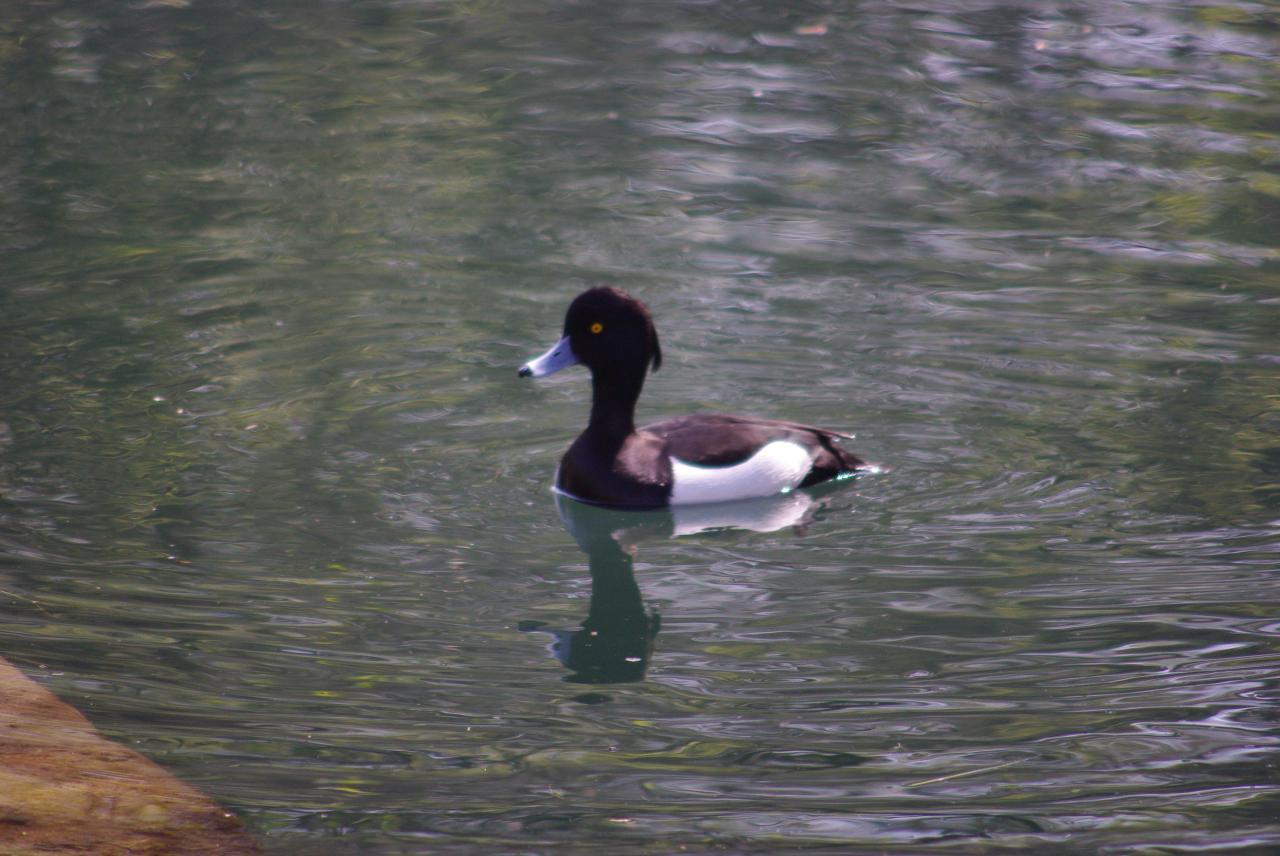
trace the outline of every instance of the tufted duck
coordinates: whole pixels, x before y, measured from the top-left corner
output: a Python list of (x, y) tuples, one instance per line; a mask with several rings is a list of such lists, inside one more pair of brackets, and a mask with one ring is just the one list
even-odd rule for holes
[(634, 411), (648, 368), (659, 369), (661, 352), (656, 331), (645, 305), (617, 288), (599, 287), (587, 290), (573, 301), (566, 314), (562, 338), (549, 351), (519, 368), (520, 377), (542, 377), (579, 363), (591, 370), (593, 391), (589, 424), (561, 459), (555, 487), (574, 498), (599, 505), (644, 508), (728, 501), (773, 495), (855, 473), (865, 462), (835, 444), (849, 435), (797, 423), (711, 413), (684, 416), (635, 428)]

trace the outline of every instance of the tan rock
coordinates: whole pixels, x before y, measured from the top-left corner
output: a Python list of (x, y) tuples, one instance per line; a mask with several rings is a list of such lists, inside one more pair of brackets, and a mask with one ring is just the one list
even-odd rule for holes
[(193, 787), (185, 784), (134, 751), (103, 738), (83, 715), (0, 658), (0, 854), (92, 854), (98, 856), (236, 856), (261, 852), (236, 818)]

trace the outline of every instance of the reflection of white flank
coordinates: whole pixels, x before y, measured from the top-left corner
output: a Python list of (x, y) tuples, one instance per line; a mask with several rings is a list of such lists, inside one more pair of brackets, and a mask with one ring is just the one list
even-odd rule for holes
[(801, 526), (808, 522), (808, 515), (817, 502), (803, 490), (784, 495), (725, 503), (683, 506), (672, 509), (674, 537), (727, 529), (736, 529), (760, 532), (771, 532), (787, 527)]
[(806, 448), (796, 443), (780, 440), (769, 443), (747, 460), (733, 466), (713, 467), (694, 466), (672, 458), (673, 485), (670, 500), (671, 506), (721, 502), (770, 496), (793, 489), (801, 483), (812, 465), (810, 453)]

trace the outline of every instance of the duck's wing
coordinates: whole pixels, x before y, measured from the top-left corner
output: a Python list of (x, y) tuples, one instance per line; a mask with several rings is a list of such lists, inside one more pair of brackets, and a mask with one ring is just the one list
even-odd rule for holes
[(662, 438), (668, 455), (686, 463), (703, 467), (731, 466), (745, 461), (769, 443), (780, 440), (794, 442), (809, 450), (814, 467), (804, 484), (812, 484), (856, 469), (865, 462), (836, 445), (836, 441), (849, 435), (799, 423), (713, 413), (679, 417), (645, 426), (642, 431)]

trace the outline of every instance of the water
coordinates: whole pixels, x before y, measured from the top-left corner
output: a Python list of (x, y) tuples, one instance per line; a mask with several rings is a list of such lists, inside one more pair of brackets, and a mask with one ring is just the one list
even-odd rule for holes
[[(104, 732), (152, 757), (236, 811), (272, 853), (673, 852), (1175, 851), (1216, 846), (1262, 853), (1280, 846), (1280, 442), (1280, 206), (1276, 8), (1269, 4), (571, 4), (347, 3), (323, 4), (28, 4), (0, 25), (4, 71), (0, 219), (0, 652), (87, 713)], [(560, 509), (548, 488), (556, 460), (585, 419), (587, 379), (572, 370), (535, 385), (513, 371), (557, 336), (564, 306), (585, 285), (618, 283), (651, 305), (666, 357), (641, 399), (641, 419), (705, 408), (798, 419), (858, 433), (854, 448), (885, 471), (709, 521)]]

